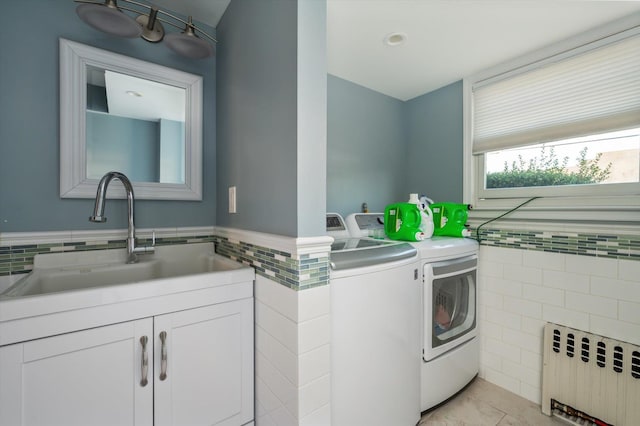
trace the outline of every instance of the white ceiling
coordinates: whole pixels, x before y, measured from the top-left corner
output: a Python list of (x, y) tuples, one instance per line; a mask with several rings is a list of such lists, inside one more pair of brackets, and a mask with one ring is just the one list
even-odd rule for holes
[[(407, 100), (439, 88), (496, 64), (540, 48), (618, 18), (640, 11), (640, 1), (546, 0), (327, 0), (328, 73), (402, 100)], [(215, 27), (231, 0), (156, 0), (156, 3)], [(384, 44), (383, 38), (394, 31), (407, 34), (406, 43), (393, 47)]]
[(185, 122), (185, 114), (186, 94), (184, 89), (166, 84), (139, 78), (111, 71), (105, 69), (104, 74), (109, 115), (110, 114), (118, 116), (150, 121), (156, 121), (164, 119), (180, 122)]

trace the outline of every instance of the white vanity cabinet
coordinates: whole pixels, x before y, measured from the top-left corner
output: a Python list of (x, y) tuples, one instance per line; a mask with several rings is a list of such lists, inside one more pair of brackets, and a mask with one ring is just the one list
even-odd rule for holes
[[(243, 425), (253, 419), (253, 382), (254, 378), (253, 357), (253, 300), (247, 299), (154, 317), (155, 344), (154, 349), (154, 387), (155, 397), (154, 410), (155, 426), (176, 425), (217, 425), (232, 426)], [(166, 332), (164, 350), (159, 335)], [(161, 360), (166, 353), (166, 361)]]
[(139, 341), (141, 336), (152, 336), (154, 321), (151, 318), (112, 325), (0, 347), (0, 425), (151, 425), (153, 421), (153, 385), (140, 386), (142, 352)]
[[(205, 306), (12, 344), (0, 347), (0, 425), (243, 425), (253, 421), (253, 298), (246, 298)], [(146, 337), (146, 349), (141, 343)]]

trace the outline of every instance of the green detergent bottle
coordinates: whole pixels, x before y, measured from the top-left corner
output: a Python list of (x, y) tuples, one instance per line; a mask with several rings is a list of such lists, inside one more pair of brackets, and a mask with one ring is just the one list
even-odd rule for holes
[(384, 227), (386, 235), (392, 240), (415, 241), (420, 241), (424, 239), (424, 234), (420, 228), (422, 218), (419, 210), (416, 204), (410, 203), (398, 203), (385, 206)]
[(469, 237), (472, 233), (465, 226), (468, 216), (468, 210), (472, 207), (468, 204), (450, 203), (434, 203), (430, 205), (433, 214), (434, 228), (433, 236)]

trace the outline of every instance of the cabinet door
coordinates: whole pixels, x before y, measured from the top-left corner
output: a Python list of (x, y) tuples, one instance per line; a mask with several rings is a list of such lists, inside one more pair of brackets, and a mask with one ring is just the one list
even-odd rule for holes
[[(240, 425), (253, 420), (253, 299), (244, 299), (236, 301), (159, 316), (154, 318), (155, 346), (155, 402), (155, 425)], [(164, 350), (159, 336), (162, 331), (166, 333)], [(163, 371), (162, 353), (166, 353), (166, 371)]]
[[(107, 326), (6, 346), (0, 348), (0, 425), (152, 425), (153, 387), (151, 382), (152, 344), (152, 318)], [(141, 361), (143, 353), (140, 340), (140, 336), (148, 336), (149, 382), (145, 387), (141, 386)]]

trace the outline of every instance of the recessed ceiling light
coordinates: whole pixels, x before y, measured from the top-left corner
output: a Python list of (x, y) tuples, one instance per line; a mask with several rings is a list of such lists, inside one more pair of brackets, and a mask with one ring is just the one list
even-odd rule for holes
[(402, 44), (406, 41), (407, 37), (408, 36), (404, 33), (396, 32), (395, 33), (391, 33), (385, 36), (384, 39), (384, 43), (390, 46), (397, 46)]

